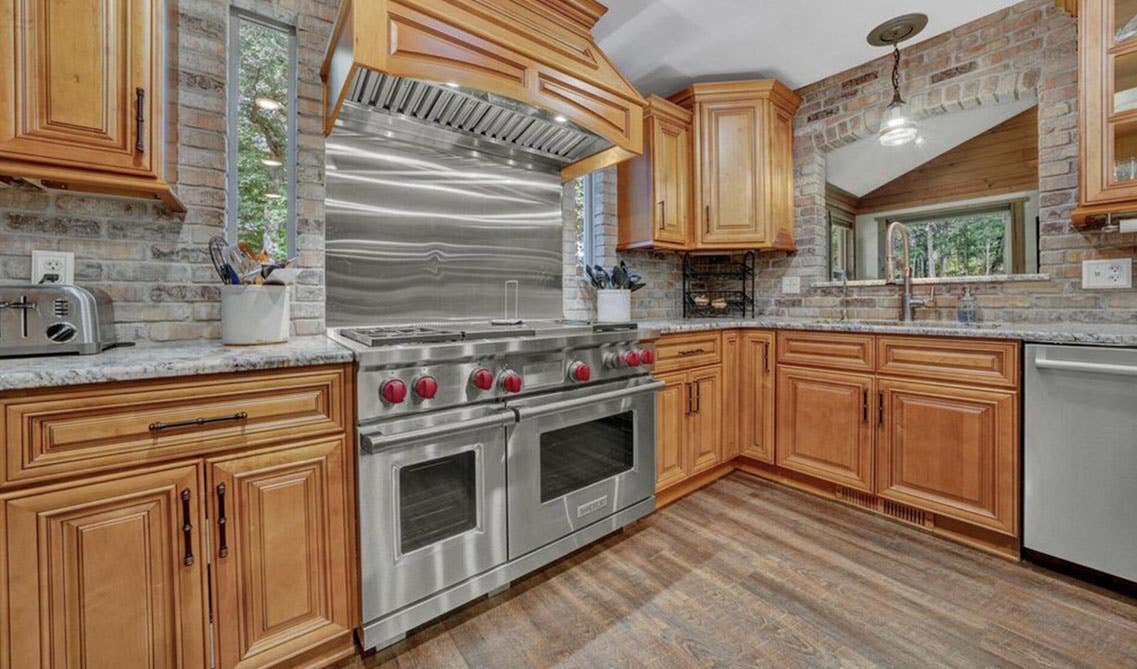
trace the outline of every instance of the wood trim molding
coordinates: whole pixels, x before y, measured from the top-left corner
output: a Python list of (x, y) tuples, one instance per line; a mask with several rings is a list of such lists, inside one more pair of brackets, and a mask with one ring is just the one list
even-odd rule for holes
[(1066, 11), (1074, 17), (1078, 17), (1079, 4), (1079, 0), (1056, 0), (1056, 5), (1058, 8)]

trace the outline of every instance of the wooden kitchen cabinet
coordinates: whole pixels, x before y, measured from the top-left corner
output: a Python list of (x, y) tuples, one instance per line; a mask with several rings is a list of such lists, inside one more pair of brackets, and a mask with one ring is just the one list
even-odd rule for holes
[(739, 453), (739, 429), (743, 414), (740, 413), (740, 388), (744, 378), (740, 363), (741, 348), (744, 332), (736, 330), (722, 332), (722, 381), (723, 385), (722, 402), (722, 425), (721, 429), (722, 457), (724, 461), (734, 459)]
[(793, 239), (793, 141), (792, 118), (800, 102), (799, 96), (775, 79), (696, 84), (672, 96), (670, 100), (693, 113), (694, 133), (694, 249), (763, 249), (796, 250)]
[(657, 391), (656, 463), (657, 473), (656, 491), (660, 491), (684, 480), (687, 476), (690, 468), (686, 447), (686, 428), (688, 416), (687, 402), (688, 394), (686, 373), (673, 373), (656, 377), (666, 384)]
[(161, 199), (174, 211), (184, 211), (167, 182), (166, 101), (167, 6), (165, 0), (92, 0), (84, 2), (52, 2), (48, 0), (0, 0), (0, 59), (0, 174), (39, 180), (46, 185), (68, 189)]
[(0, 642), (0, 667), (206, 667), (209, 661), (205, 541), (201, 467), (191, 463), (33, 490), (5, 500), (0, 534), (5, 560), (0, 578), (0, 626), (5, 636)]
[(1017, 393), (1007, 390), (960, 387), (940, 383), (882, 378), (878, 382), (881, 405), (876, 492), (880, 497), (944, 515), (1011, 535), (1018, 535), (1017, 511), (1019, 458)]
[(738, 407), (735, 418), (739, 455), (773, 465), (775, 461), (775, 361), (775, 333), (768, 331), (742, 331), (739, 341), (736, 386), (727, 394), (735, 397)]
[(777, 371), (777, 425), (776, 462), (778, 466), (865, 492), (873, 492), (873, 450), (876, 410), (875, 378), (869, 374), (780, 366)]
[(694, 475), (715, 467), (722, 462), (721, 439), (722, 417), (722, 370), (718, 366), (690, 372), (688, 376), (688, 391), (691, 395), (691, 410), (689, 415), (687, 435), (690, 458), (690, 474)]
[(655, 95), (647, 97), (644, 131), (644, 154), (618, 164), (618, 250), (645, 248), (685, 250), (689, 248), (692, 229), (692, 212), (691, 113)]
[(349, 539), (353, 526), (345, 460), (349, 454), (341, 437), (308, 444), (209, 462), (209, 491), (215, 589), (215, 632), (218, 648), (218, 667), (225, 668), (267, 664), (295, 658), (329, 643), (351, 644), (353, 580), (349, 572)]

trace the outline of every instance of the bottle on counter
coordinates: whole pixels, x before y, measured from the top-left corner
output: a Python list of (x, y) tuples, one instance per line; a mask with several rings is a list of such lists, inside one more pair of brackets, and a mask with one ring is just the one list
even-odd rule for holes
[(972, 324), (978, 322), (978, 309), (976, 299), (972, 293), (970, 286), (965, 286), (963, 294), (960, 299), (957, 314), (957, 318), (960, 323)]

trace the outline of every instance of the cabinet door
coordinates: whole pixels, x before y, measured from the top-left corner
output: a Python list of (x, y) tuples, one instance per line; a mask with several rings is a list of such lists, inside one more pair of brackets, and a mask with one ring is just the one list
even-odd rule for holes
[(761, 225), (765, 178), (762, 151), (764, 140), (763, 104), (759, 101), (703, 103), (698, 106), (701, 138), (701, 211), (697, 212), (699, 246), (751, 244), (756, 245), (766, 242)]
[(162, 135), (156, 131), (161, 93), (154, 84), (158, 81), (153, 54), (166, 45), (155, 43), (162, 0), (0, 0), (0, 14), (12, 20), (0, 22), (6, 30), (0, 41), (7, 45), (0, 53), (0, 152), (0, 156), (42, 163), (140, 175), (152, 175), (156, 166), (152, 165), (153, 142)]
[(746, 382), (740, 363), (741, 345), (744, 335), (738, 331), (727, 331), (722, 334), (723, 347), (722, 356), (723, 385), (722, 402), (722, 457), (724, 461), (731, 460), (739, 454), (739, 435), (740, 423), (745, 415), (741, 410), (740, 400), (741, 392), (740, 386)]
[(692, 411), (688, 419), (688, 448), (690, 460), (690, 474), (695, 474), (714, 467), (722, 462), (721, 441), (722, 417), (722, 373), (719, 367), (690, 372), (688, 378), (692, 394)]
[(1017, 531), (1018, 413), (1017, 394), (1011, 391), (964, 388), (932, 383), (882, 379), (878, 381), (882, 403), (882, 424), (878, 447), (878, 494), (882, 497), (1014, 535)]
[(338, 438), (308, 445), (209, 462), (209, 483), (215, 587), (215, 630), (218, 648), (218, 666), (224, 668), (280, 662), (337, 639), (350, 646), (354, 603), (348, 540), (352, 530), (344, 443)]
[(777, 432), (776, 463), (783, 467), (865, 492), (872, 492), (873, 439), (876, 401), (873, 375), (779, 366), (777, 372)]
[(741, 339), (738, 369), (739, 383), (737, 389), (739, 406), (738, 417), (738, 436), (741, 455), (764, 462), (773, 464), (775, 451), (774, 438), (774, 379), (773, 366), (775, 337), (773, 332), (746, 332)]
[(659, 491), (681, 481), (687, 476), (688, 462), (685, 444), (686, 426), (689, 410), (689, 390), (686, 374), (679, 373), (667, 375), (659, 375), (658, 379), (666, 385), (657, 391), (657, 426), (656, 430), (657, 450), (656, 457), (657, 475), (656, 490)]
[(3, 543), (8, 562), (0, 580), (8, 604), (0, 614), (0, 628), (7, 629), (0, 655), (6, 667), (205, 667), (207, 663), (203, 513), (199, 466), (185, 465), (136, 473), (94, 483), (62, 486), (8, 500), (4, 505)]
[(656, 117), (652, 122), (653, 162), (654, 188), (656, 199), (654, 215), (655, 240), (683, 245), (687, 243), (688, 237), (691, 192), (690, 131), (687, 126)]
[(793, 175), (794, 170), (793, 151), (793, 114), (770, 104), (768, 111), (770, 122), (768, 130), (767, 153), (767, 207), (761, 221), (764, 237), (773, 246), (779, 248), (794, 248), (794, 198)]

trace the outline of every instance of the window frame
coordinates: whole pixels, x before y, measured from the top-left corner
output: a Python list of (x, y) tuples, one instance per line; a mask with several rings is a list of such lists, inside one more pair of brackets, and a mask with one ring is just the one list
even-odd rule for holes
[(297, 27), (236, 6), (229, 7), (226, 91), (227, 99), (227, 181), (225, 237), (229, 243), (236, 243), (239, 231), (239, 189), (238, 158), (239, 144), (238, 129), (240, 105), (240, 21), (249, 21), (289, 34), (288, 96), (284, 103), (287, 109), (287, 129), (288, 148), (284, 166), (286, 175), (287, 206), (286, 235), (286, 258), (297, 256), (298, 150), (299, 141), (298, 122), (298, 61), (299, 53)]

